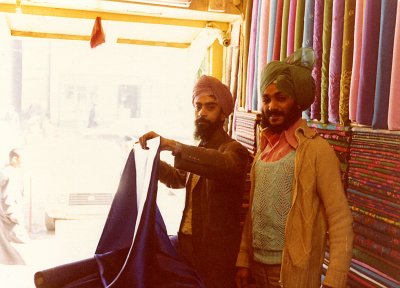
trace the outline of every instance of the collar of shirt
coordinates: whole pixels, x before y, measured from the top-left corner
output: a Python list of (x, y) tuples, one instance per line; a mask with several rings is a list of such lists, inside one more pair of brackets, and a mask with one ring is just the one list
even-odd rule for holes
[(274, 133), (267, 128), (262, 131), (260, 142), (260, 147), (262, 151), (260, 156), (262, 161), (271, 162), (276, 161), (281, 159), (285, 156), (292, 150), (297, 148), (298, 144), (295, 134), (296, 129), (300, 126), (304, 120), (300, 118), (291, 126), (286, 130), (279, 134)]

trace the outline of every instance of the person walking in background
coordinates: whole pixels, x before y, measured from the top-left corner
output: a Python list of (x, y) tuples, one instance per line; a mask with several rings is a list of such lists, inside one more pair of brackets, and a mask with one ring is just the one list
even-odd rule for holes
[(22, 158), (21, 149), (14, 149), (9, 152), (9, 163), (4, 166), (0, 173), (0, 187), (1, 191), (0, 198), (0, 217), (5, 235), (9, 241), (17, 243), (23, 243), (28, 242), (29, 238), (25, 228), (23, 205), (24, 191), (24, 178), (22, 168)]
[[(240, 210), (249, 156), (248, 150), (228, 135), (224, 130), (225, 119), (233, 112), (233, 101), (229, 88), (214, 77), (202, 75), (198, 80), (193, 89), (192, 101), (195, 111), (195, 138), (200, 141), (198, 146), (185, 145), (174, 140), (161, 137), (160, 142), (160, 149), (173, 152), (174, 158), (174, 167), (164, 162), (160, 162), (160, 181), (171, 188), (186, 188), (186, 202), (178, 234), (178, 249), (180, 254), (200, 275), (208, 288), (234, 287), (235, 265), (240, 239)], [(154, 132), (148, 132), (138, 139), (142, 147), (146, 149), (146, 141), (160, 135)]]
[(322, 287), (346, 287), (347, 277), (352, 256), (353, 233), (352, 228), (352, 218), (341, 180), (339, 162), (331, 146), (312, 129), (308, 127), (306, 121), (301, 118), (302, 112), (310, 106), (314, 99), (315, 85), (311, 74), (314, 57), (312, 49), (303, 49), (297, 51), (284, 61), (272, 61), (264, 68), (261, 75), (262, 113), (262, 123), (264, 128), (261, 133), (259, 149), (251, 168), (251, 177), (250, 206), (245, 222), (237, 262), (236, 284), (239, 288), (248, 287), (250, 277), (254, 279), (257, 288), (277, 287), (294, 288), (321, 288), (322, 267), (328, 241), (329, 244), (329, 262), (327, 271), (322, 283)]

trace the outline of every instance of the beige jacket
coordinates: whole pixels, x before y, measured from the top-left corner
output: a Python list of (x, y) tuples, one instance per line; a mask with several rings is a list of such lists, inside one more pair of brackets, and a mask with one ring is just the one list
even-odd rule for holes
[[(296, 150), (294, 178), (292, 196), (292, 206), (288, 215), (285, 231), (285, 244), (282, 257), (281, 280), (282, 287), (291, 288), (315, 288), (320, 287), (323, 261), (328, 238), (330, 263), (323, 284), (332, 287), (346, 287), (347, 276), (352, 256), (353, 235), (351, 214), (341, 180), (339, 161), (330, 145), (304, 122), (295, 132), (298, 142), (298, 146)], [(250, 268), (253, 257), (251, 244), (252, 240), (251, 205), (246, 217), (236, 266)], [(250, 204), (253, 200), (254, 184), (254, 170), (253, 167), (250, 174), (251, 179)], [(260, 147), (259, 153), (266, 147)]]

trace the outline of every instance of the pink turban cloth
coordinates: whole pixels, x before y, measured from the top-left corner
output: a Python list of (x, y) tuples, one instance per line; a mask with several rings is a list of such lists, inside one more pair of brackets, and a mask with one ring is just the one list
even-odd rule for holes
[(193, 89), (192, 99), (192, 103), (194, 103), (195, 98), (204, 95), (214, 96), (215, 97), (225, 116), (228, 117), (233, 111), (233, 100), (232, 95), (227, 85), (223, 84), (221, 81), (214, 77), (210, 76), (202, 75), (198, 80)]

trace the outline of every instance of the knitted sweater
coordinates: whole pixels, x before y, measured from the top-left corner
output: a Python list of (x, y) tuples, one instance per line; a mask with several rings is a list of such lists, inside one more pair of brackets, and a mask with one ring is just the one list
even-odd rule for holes
[[(322, 267), (327, 240), (329, 238), (330, 263), (323, 284), (332, 287), (346, 287), (347, 276), (352, 256), (353, 233), (352, 226), (352, 218), (341, 180), (339, 162), (331, 146), (303, 121), (302, 125), (296, 130), (295, 134), (299, 144), (296, 150), (294, 178), (292, 196), (292, 207), (289, 212), (285, 230), (285, 244), (282, 257), (281, 280), (282, 287), (291, 288), (320, 288)], [(252, 246), (252, 226), (250, 213), (248, 213), (244, 224), (241, 243), (236, 266), (250, 268), (253, 257)], [(251, 179), (250, 204), (253, 200), (254, 184), (254, 168), (250, 174)], [(260, 152), (266, 147), (260, 147)]]

